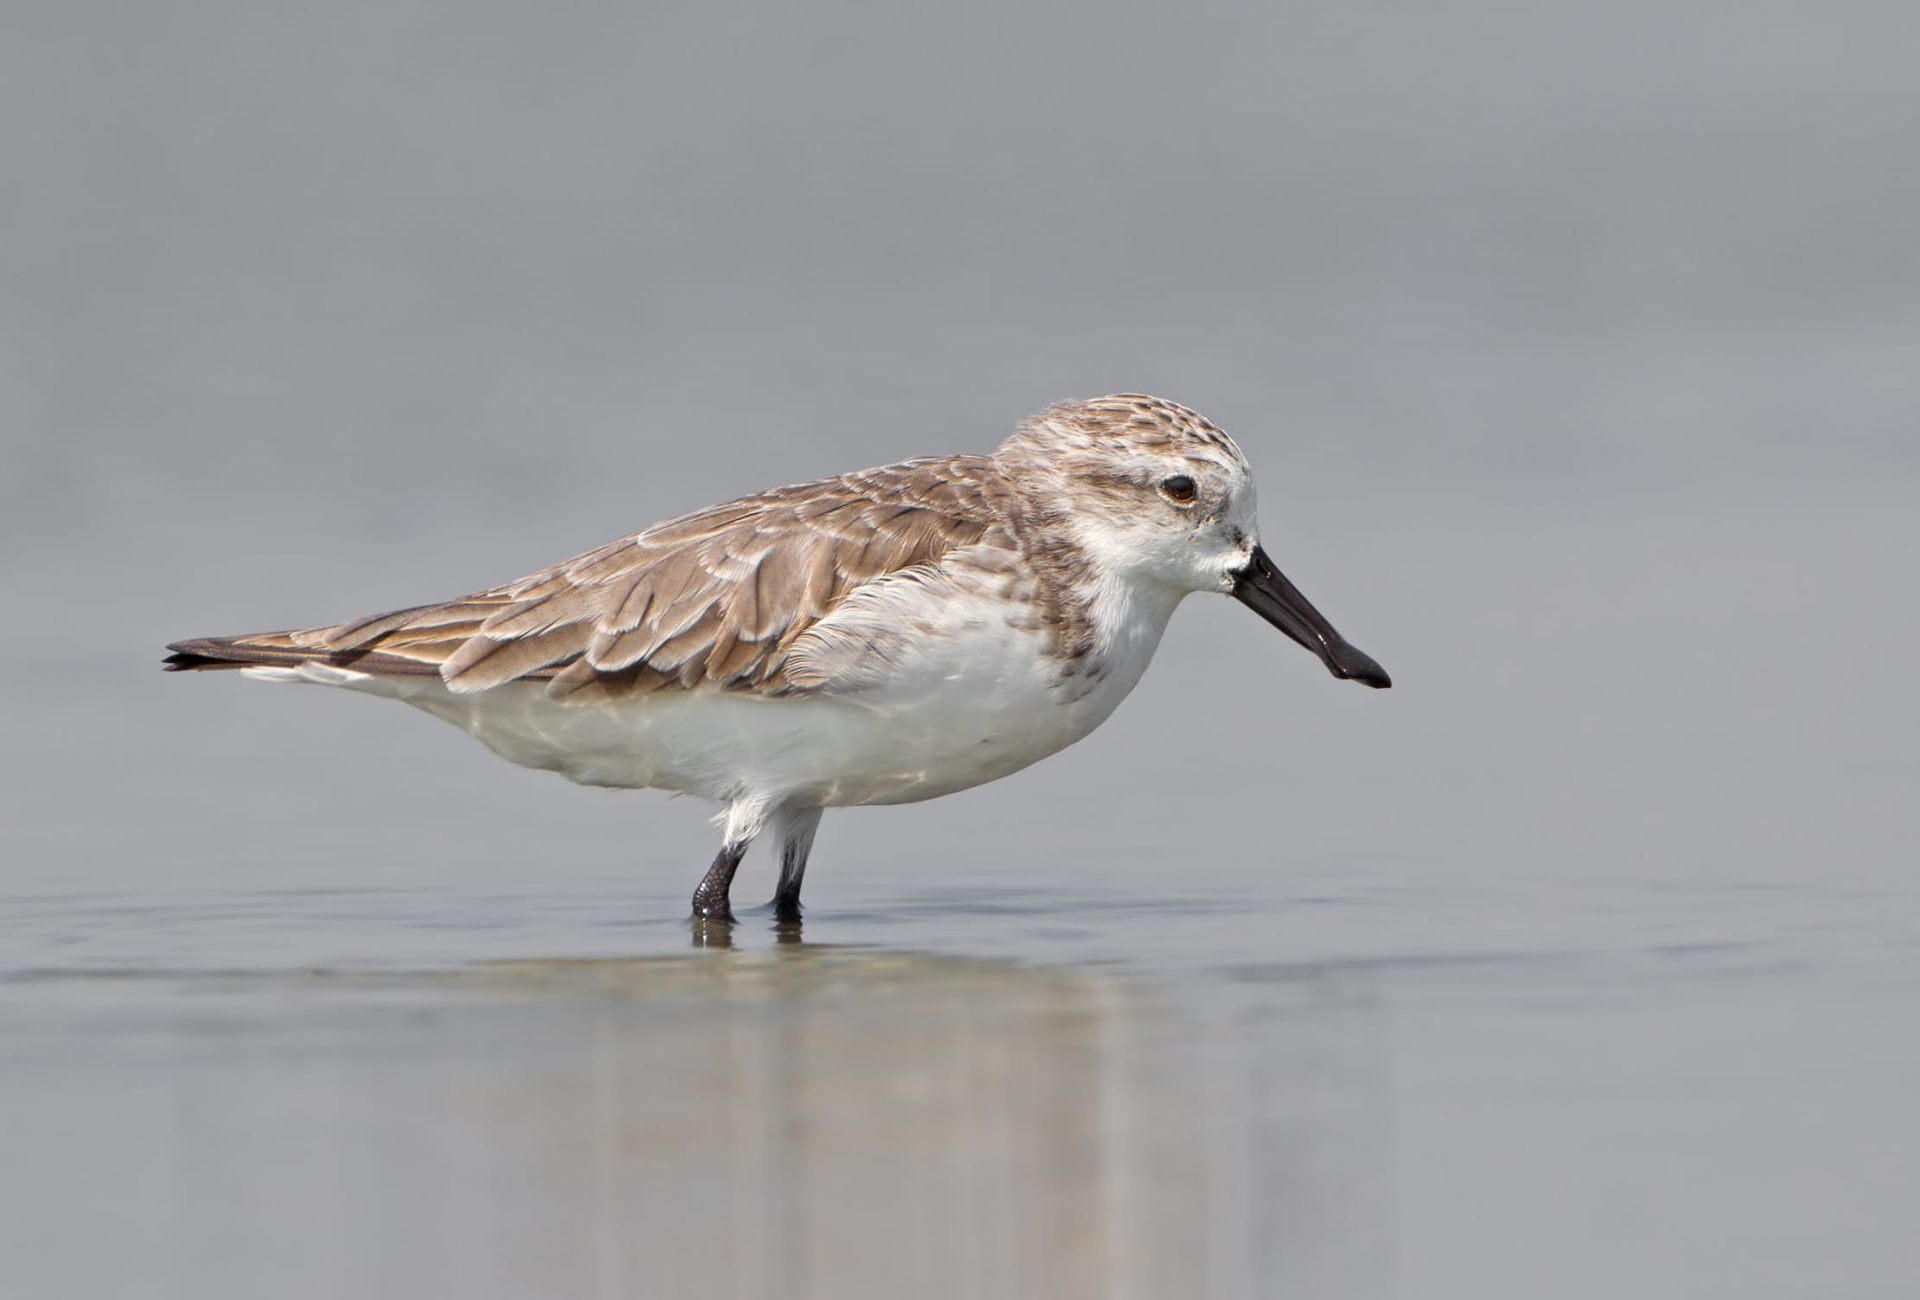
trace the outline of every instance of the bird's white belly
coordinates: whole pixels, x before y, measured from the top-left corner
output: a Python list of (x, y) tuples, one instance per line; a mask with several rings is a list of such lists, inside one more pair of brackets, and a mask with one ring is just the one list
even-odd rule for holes
[(1015, 772), (1079, 740), (1105, 720), (1138, 680), (1153, 644), (1124, 648), (1088, 688), (1061, 690), (1058, 664), (1046, 657), (1041, 636), (1000, 625), (926, 639), (881, 682), (865, 690), (771, 698), (726, 691), (658, 692), (619, 702), (569, 705), (551, 700), (540, 682), (515, 682), (461, 696), (431, 677), (375, 677), (331, 668), (271, 669), (256, 674), (315, 680), (397, 698), (467, 730), (501, 756), (524, 766), (556, 771), (582, 784), (671, 790), (723, 801), (746, 796), (823, 806), (913, 802), (963, 789)]

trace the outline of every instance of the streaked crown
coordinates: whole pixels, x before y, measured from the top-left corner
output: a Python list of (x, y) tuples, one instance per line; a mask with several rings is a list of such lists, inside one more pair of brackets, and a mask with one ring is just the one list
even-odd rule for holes
[(1244, 467), (1244, 457), (1232, 438), (1200, 413), (1172, 401), (1144, 394), (1125, 393), (1058, 403), (1024, 420), (1008, 444), (1024, 443), (1044, 446), (1055, 455), (1084, 451), (1096, 453), (1112, 451), (1117, 443), (1165, 453), (1190, 454), (1203, 449)]

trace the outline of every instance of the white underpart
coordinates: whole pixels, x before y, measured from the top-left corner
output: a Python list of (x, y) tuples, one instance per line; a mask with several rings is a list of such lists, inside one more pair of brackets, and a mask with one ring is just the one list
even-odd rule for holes
[(1096, 678), (1066, 679), (1041, 633), (1015, 628), (1021, 609), (948, 589), (911, 610), (923, 621), (888, 645), (884, 666), (856, 688), (777, 699), (715, 690), (659, 691), (621, 702), (566, 705), (548, 698), (542, 682), (515, 682), (459, 696), (433, 677), (383, 677), (315, 664), (245, 670), (256, 678), (332, 685), (399, 699), (466, 730), (504, 758), (589, 785), (678, 791), (729, 804), (729, 832), (752, 834), (774, 808), (902, 803), (931, 798), (1006, 776), (1076, 742), (1104, 721), (1145, 672), (1181, 591), (1102, 582), (1094, 607), (1101, 671)]

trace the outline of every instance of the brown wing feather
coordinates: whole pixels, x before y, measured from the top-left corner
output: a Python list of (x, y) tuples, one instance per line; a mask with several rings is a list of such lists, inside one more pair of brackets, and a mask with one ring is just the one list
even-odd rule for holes
[(374, 673), (439, 674), (456, 692), (474, 692), (517, 679), (546, 680), (554, 696), (578, 700), (620, 697), (654, 690), (710, 687), (779, 695), (809, 688), (785, 678), (786, 654), (795, 641), (857, 587), (890, 573), (936, 563), (953, 550), (979, 542), (1003, 522), (1011, 492), (990, 460), (965, 456), (913, 461), (740, 499), (667, 522), (503, 586), (466, 597), (305, 631), (180, 643), (177, 668), (285, 664), (317, 659)]

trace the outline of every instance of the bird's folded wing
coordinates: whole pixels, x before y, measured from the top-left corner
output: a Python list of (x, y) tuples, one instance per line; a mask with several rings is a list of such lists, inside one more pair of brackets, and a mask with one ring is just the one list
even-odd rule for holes
[(319, 654), (373, 672), (436, 672), (452, 690), (467, 694), (518, 679), (546, 680), (553, 696), (585, 701), (669, 689), (720, 688), (775, 696), (821, 688), (814, 680), (788, 678), (789, 648), (854, 590), (886, 576), (937, 563), (950, 552), (982, 543), (1011, 545), (1000, 510), (1008, 490), (991, 462), (976, 456), (910, 462), (743, 498), (655, 526), (513, 583), (455, 600), (284, 635), (289, 653)]

